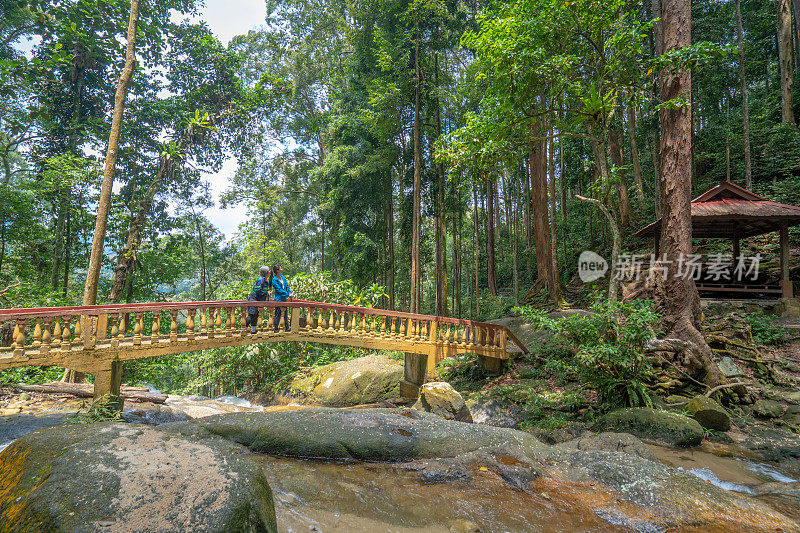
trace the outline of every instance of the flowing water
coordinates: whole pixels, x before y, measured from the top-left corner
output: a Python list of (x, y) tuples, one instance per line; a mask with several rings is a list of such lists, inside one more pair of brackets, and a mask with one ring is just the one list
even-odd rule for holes
[(444, 532), (565, 531), (631, 531), (619, 525), (623, 518), (628, 519), (634, 511), (618, 504), (619, 512), (590, 511), (593, 502), (598, 509), (608, 504), (609, 496), (580, 484), (572, 486), (545, 480), (534, 481), (529, 491), (514, 490), (491, 471), (477, 468), (471, 473), (473, 480), (442, 483), (426, 483), (411, 469), (392, 464), (290, 459), (282, 457), (253, 454), (252, 458), (262, 463), (274, 495), (279, 529), (283, 532), (332, 531), (373, 533), (379, 531), (398, 533), (416, 531)]

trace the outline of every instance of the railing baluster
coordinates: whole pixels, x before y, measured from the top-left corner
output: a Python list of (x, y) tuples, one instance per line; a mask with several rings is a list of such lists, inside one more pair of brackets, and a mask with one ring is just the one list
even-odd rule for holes
[(244, 335), (247, 331), (247, 325), (246, 321), (247, 311), (247, 307), (240, 307), (240, 321), (239, 319), (240, 330), (239, 334)]
[(153, 311), (153, 319), (151, 329), (151, 345), (158, 345), (160, 341), (160, 310), (155, 310), (157, 311)]
[(14, 332), (14, 349), (13, 351), (14, 355), (19, 356), (23, 355), (25, 351), (27, 320), (23, 319), (17, 319), (16, 322)]
[(110, 344), (112, 348), (118, 347), (119, 343), (119, 324), (120, 316), (115, 312), (111, 317), (112, 323), (110, 340)]
[(70, 344), (75, 347), (82, 347), (83, 343), (82, 333), (82, 321), (83, 321), (81, 316), (76, 316), (76, 322), (74, 330), (74, 337), (73, 342)]
[(218, 306), (215, 310), (216, 321), (215, 324), (215, 330), (218, 332), (222, 332), (222, 308)]
[(188, 341), (193, 341), (195, 338), (195, 321), (196, 309), (188, 309), (187, 312), (186, 328), (187, 338)]
[(42, 343), (40, 347), (40, 353), (44, 354), (48, 353), (51, 347), (52, 338), (51, 333), (51, 329), (52, 319), (48, 318), (44, 318), (44, 326), (42, 334)]
[(41, 318), (36, 316), (35, 320), (35, 324), (34, 328), (33, 337), (32, 348), (39, 348), (42, 343), (42, 333), (43, 335), (41, 324)]
[(71, 321), (72, 317), (68, 315), (65, 315), (62, 329), (61, 340), (62, 338), (61, 347), (62, 350), (69, 350), (71, 346)]
[(170, 342), (173, 343), (177, 342), (177, 320), (178, 310), (173, 310), (169, 313), (171, 314), (170, 333)]
[(61, 342), (61, 317), (56, 316), (54, 322), (52, 342), (52, 347), (56, 348), (60, 348)]
[(203, 308), (201, 310), (200, 308), (201, 314), (201, 326), (200, 335), (203, 336), (207, 336), (208, 333), (207, 328), (207, 309)]
[(137, 346), (141, 344), (142, 340), (143, 326), (143, 313), (135, 313), (134, 333), (133, 338), (133, 344)]

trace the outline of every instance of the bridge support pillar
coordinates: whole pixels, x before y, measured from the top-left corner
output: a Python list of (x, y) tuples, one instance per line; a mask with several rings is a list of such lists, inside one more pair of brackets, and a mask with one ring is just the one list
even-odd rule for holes
[(109, 405), (119, 410), (123, 408), (123, 401), (120, 396), (120, 391), (122, 375), (122, 361), (112, 361), (106, 369), (95, 371), (94, 376), (94, 383), (93, 400), (96, 401), (107, 395), (110, 400)]
[(502, 373), (504, 369), (506, 364), (506, 360), (498, 358), (483, 356), (485, 355), (478, 355), (479, 364), (486, 373), (492, 375), (496, 375)]
[(429, 372), (428, 364), (429, 360), (429, 356), (424, 354), (412, 353), (405, 352), (404, 377), (400, 384), (400, 393), (403, 398), (414, 399), (419, 398), (419, 389), (427, 380)]

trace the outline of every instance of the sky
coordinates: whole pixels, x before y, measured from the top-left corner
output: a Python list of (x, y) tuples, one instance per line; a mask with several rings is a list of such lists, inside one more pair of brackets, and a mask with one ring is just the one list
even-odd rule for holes
[[(214, 35), (226, 44), (233, 36), (242, 34), (264, 23), (266, 13), (265, 0), (205, 0), (205, 5), (200, 14), (200, 18), (206, 21)], [(221, 209), (218, 204), (215, 206), (204, 213), (214, 225), (230, 240), (238, 229), (239, 224), (247, 220), (246, 211), (240, 207), (236, 208)], [(233, 156), (224, 163), (219, 172), (207, 175), (215, 201), (228, 186), (230, 180), (237, 168), (237, 162)]]

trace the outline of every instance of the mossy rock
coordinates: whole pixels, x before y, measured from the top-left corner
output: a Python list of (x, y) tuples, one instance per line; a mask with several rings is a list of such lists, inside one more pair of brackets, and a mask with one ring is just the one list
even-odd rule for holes
[(181, 434), (200, 426), (212, 433), (240, 443), (257, 452), (284, 456), (366, 460), (371, 461), (395, 461), (434, 458), (448, 458), (486, 448), (500, 448), (506, 446), (524, 446), (533, 450), (541, 450), (545, 446), (529, 434), (508, 429), (446, 420), (430, 413), (413, 409), (340, 409), (313, 407), (295, 411), (234, 413), (203, 418), (190, 422), (170, 425)]
[(147, 426), (108, 422), (89, 425), (70, 425), (36, 431), (18, 439), (0, 454), (0, 530), (20, 532), (87, 532), (101, 529), (109, 531), (168, 531), (277, 532), (272, 492), (260, 467), (242, 456), (240, 447), (208, 434), (177, 436)]
[(784, 411), (784, 406), (774, 400), (759, 399), (754, 403), (752, 408), (755, 415), (762, 418), (769, 419), (777, 418), (781, 417)]
[(595, 432), (608, 431), (629, 433), (641, 438), (679, 446), (692, 446), (700, 444), (705, 434), (703, 428), (698, 421), (688, 417), (670, 412), (646, 408), (629, 408), (608, 413), (599, 419), (592, 428)]
[(334, 363), (312, 369), (309, 374), (294, 379), (290, 385), (290, 393), (294, 396), (302, 397), (308, 402), (331, 406), (349, 406), (373, 403), (400, 397), (399, 385), (404, 375), (404, 368), (402, 363), (384, 356), (369, 356), (352, 360)]
[(730, 417), (725, 409), (721, 407), (718, 403), (711, 399), (701, 395), (696, 395), (689, 403), (686, 407), (687, 411), (705, 428), (721, 431), (729, 431), (731, 427), (731, 422)]

